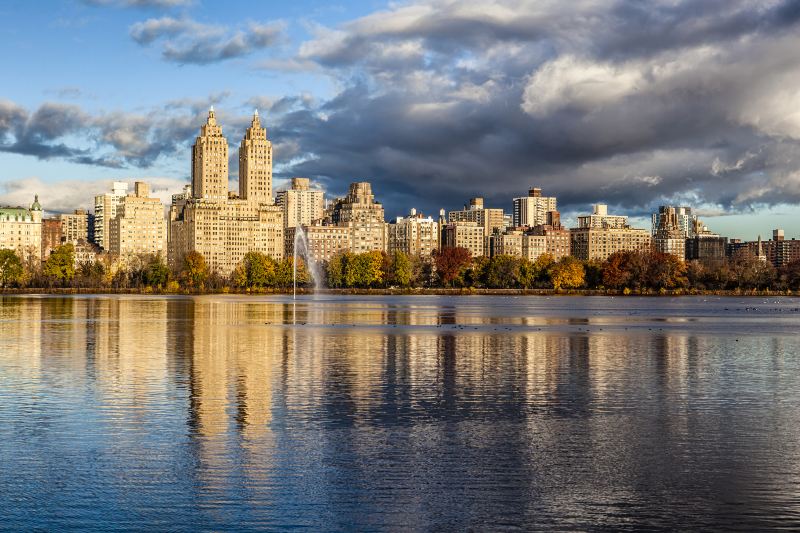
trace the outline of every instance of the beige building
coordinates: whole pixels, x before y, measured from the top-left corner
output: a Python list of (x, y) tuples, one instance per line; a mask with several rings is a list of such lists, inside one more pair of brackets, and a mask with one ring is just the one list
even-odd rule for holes
[(558, 225), (545, 224), (537, 226), (526, 231), (519, 229), (508, 230), (503, 233), (497, 232), (491, 236), (490, 241), (491, 255), (509, 255), (526, 258), (530, 261), (534, 261), (543, 255), (548, 254), (557, 260), (571, 254), (571, 244), (570, 231)]
[[(272, 189), (272, 143), (267, 138), (267, 132), (265, 128), (261, 127), (257, 109), (255, 110), (251, 127), (247, 129), (245, 136), (241, 142), (239, 150), (239, 169), (240, 195), (241, 199), (260, 204), (273, 204)], [(227, 179), (224, 185), (227, 193)]]
[(19, 207), (0, 207), (0, 249), (8, 249), (16, 251), (19, 256), (24, 259), (33, 259), (37, 261), (41, 259), (42, 251), (42, 209), (36, 194), (34, 202), (29, 208)]
[(388, 227), (388, 252), (401, 251), (409, 255), (416, 256), (430, 257), (439, 245), (439, 223), (430, 217), (426, 217), (412, 209), (409, 217), (397, 217)]
[(447, 223), (443, 231), (442, 247), (451, 248), (459, 247), (467, 249), (473, 258), (486, 255), (485, 247), (487, 239), (484, 234), (484, 227), (473, 221), (459, 221)]
[[(348, 251), (355, 254), (374, 251), (387, 251), (388, 227), (385, 221), (383, 205), (375, 200), (370, 183), (366, 182), (350, 183), (348, 196), (336, 200), (328, 209), (322, 220), (312, 226), (303, 226), (312, 257), (316, 262), (328, 260), (337, 253)], [(297, 230), (287, 229), (286, 250), (287, 255), (294, 253), (294, 236)]]
[(627, 221), (627, 216), (613, 215), (608, 215), (608, 206), (605, 204), (595, 204), (593, 207), (593, 213), (589, 215), (578, 216), (578, 224), (579, 228), (624, 228), (628, 226)]
[(100, 246), (103, 250), (109, 250), (110, 246), (108, 239), (110, 223), (117, 216), (117, 209), (122, 200), (127, 194), (128, 184), (124, 182), (113, 182), (112, 191), (101, 195), (95, 196), (94, 219), (94, 242)]
[(289, 190), (278, 191), (276, 202), (283, 212), (285, 227), (289, 228), (301, 225), (309, 226), (324, 216), (324, 191), (310, 187), (310, 182), (308, 178), (295, 177), (291, 179), (291, 186)]
[(512, 223), (514, 227), (520, 227), (524, 226), (531, 227), (547, 224), (547, 212), (558, 210), (556, 197), (545, 197), (541, 195), (541, 189), (537, 188), (531, 188), (527, 196), (513, 199), (513, 215)]
[(224, 275), (229, 275), (250, 251), (258, 251), (279, 260), (284, 256), (284, 226), (282, 209), (274, 205), (272, 197), (272, 148), (256, 112), (239, 148), (239, 196), (228, 192), (228, 146), (212, 107), (192, 149), (192, 190), (174, 196), (170, 210), (168, 257), (171, 267), (178, 268), (187, 252), (196, 251), (203, 255), (210, 268)]
[(286, 229), (286, 237), (285, 248), (287, 256), (294, 255), (294, 240), (299, 227), (303, 229), (308, 243), (308, 251), (312, 260), (317, 263), (328, 261), (336, 255), (351, 251), (352, 232), (350, 228), (346, 226), (322, 225), (313, 225), (311, 226), (298, 226)]
[(93, 220), (90, 214), (85, 209), (78, 209), (70, 214), (60, 214), (59, 218), (61, 225), (62, 238), (66, 242), (90, 241), (90, 232)]
[(618, 251), (640, 251), (644, 252), (650, 250), (652, 243), (650, 231), (643, 229), (629, 227), (615, 228), (617, 227), (602, 228), (583, 227), (570, 229), (571, 237), (572, 255), (582, 260), (597, 260), (604, 261), (612, 254)]
[(485, 237), (490, 237), (496, 228), (501, 230), (505, 229), (505, 222), (503, 210), (494, 208), (485, 208), (483, 198), (478, 197), (470, 199), (469, 205), (465, 205), (463, 210), (457, 211), (450, 211), (448, 215), (448, 220), (450, 223), (457, 222), (474, 222), (483, 229)]
[(167, 249), (167, 225), (164, 213), (164, 207), (159, 199), (149, 197), (149, 187), (146, 183), (136, 181), (134, 192), (123, 198), (117, 209), (117, 215), (111, 222), (109, 228), (109, 251), (122, 257), (144, 254), (159, 254), (166, 255)]

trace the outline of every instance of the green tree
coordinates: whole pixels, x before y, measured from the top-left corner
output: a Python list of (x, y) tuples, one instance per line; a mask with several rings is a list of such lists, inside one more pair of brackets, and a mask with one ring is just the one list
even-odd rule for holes
[(335, 288), (342, 288), (345, 284), (345, 266), (351, 254), (345, 252), (334, 255), (325, 265), (326, 283), (328, 287)]
[(143, 282), (148, 286), (158, 288), (164, 288), (169, 281), (170, 271), (161, 254), (156, 254), (149, 258), (143, 270)]
[(390, 282), (401, 287), (408, 287), (411, 285), (413, 276), (413, 267), (412, 262), (408, 255), (400, 250), (395, 250), (391, 257), (391, 276)]
[(255, 251), (251, 251), (246, 254), (243, 260), (245, 279), (245, 286), (249, 288), (259, 287), (268, 287), (276, 285), (276, 262), (271, 258), (262, 253)]
[(6, 287), (17, 286), (22, 283), (24, 275), (24, 271), (22, 262), (19, 256), (13, 250), (7, 249), (0, 249), (0, 287)]
[(184, 258), (184, 262), (180, 277), (182, 284), (189, 289), (202, 290), (205, 286), (205, 284), (209, 277), (210, 271), (203, 255), (196, 251), (190, 251)]
[(581, 287), (584, 283), (585, 271), (581, 261), (571, 256), (567, 256), (550, 266), (549, 275), (553, 287), (557, 290), (564, 288), (568, 289)]
[(42, 268), (42, 274), (52, 283), (57, 283), (62, 285), (66, 285), (71, 282), (75, 274), (74, 261), (74, 248), (71, 243), (60, 246), (53, 250), (45, 262)]
[(489, 259), (484, 272), (484, 282), (486, 287), (491, 288), (515, 288), (520, 286), (520, 274), (521, 264), (520, 259), (509, 255), (499, 255)]

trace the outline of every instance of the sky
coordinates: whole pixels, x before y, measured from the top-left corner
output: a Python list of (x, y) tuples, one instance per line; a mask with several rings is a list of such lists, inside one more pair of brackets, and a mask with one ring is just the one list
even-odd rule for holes
[(484, 196), (487, 206), (511, 210), (511, 201), (534, 185), (557, 197), (562, 216), (568, 223), (597, 203), (608, 203), (610, 212), (629, 215), (634, 223), (649, 228), (649, 213), (662, 204), (694, 206), (710, 229), (731, 237), (752, 239), (783, 227), (788, 239), (800, 235), (800, 0), (571, 0), (430, 0), (402, 2), (143, 0), (0, 1), (3, 79), (0, 89), (0, 205), (30, 204), (35, 193), (48, 213), (91, 207), (93, 196), (110, 188), (111, 181), (144, 179), (165, 202), (190, 181), (190, 147), (212, 104), (231, 147), (231, 190), (237, 187), (236, 149), (255, 108), (274, 146), (276, 188), (293, 176), (309, 176), (332, 196), (344, 194), (350, 182), (368, 180), (390, 219), (413, 208), (435, 216), (441, 208), (458, 209), (473, 196)]

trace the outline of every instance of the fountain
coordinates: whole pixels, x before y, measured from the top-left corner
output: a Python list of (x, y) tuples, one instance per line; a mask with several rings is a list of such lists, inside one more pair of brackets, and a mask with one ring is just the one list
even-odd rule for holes
[(313, 280), (315, 292), (321, 288), (323, 279), (318, 265), (311, 256), (309, 248), (307, 236), (302, 226), (298, 225), (295, 229), (293, 252), (293, 300), (296, 300), (297, 278), (297, 271), (298, 257), (302, 255), (305, 262), (306, 268)]

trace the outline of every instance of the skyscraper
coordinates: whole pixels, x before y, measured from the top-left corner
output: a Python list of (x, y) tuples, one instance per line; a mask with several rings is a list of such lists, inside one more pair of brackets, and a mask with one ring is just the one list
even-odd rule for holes
[(324, 214), (324, 192), (319, 189), (311, 188), (309, 178), (296, 177), (291, 179), (291, 187), (287, 190), (278, 191), (276, 203), (283, 210), (285, 227), (289, 228), (301, 225), (310, 225), (315, 221), (321, 219)]
[(116, 217), (117, 212), (117, 208), (127, 193), (128, 187), (127, 183), (118, 181), (113, 183), (111, 192), (95, 196), (94, 219), (94, 242), (103, 249), (109, 251), (109, 244), (108, 240), (110, 221)]
[(272, 143), (267, 138), (266, 129), (261, 127), (257, 109), (252, 118), (251, 124), (241, 142), (239, 150), (239, 182), (240, 198), (258, 203), (267, 204), (273, 203), (272, 192)]
[(168, 257), (171, 266), (178, 269), (186, 253), (196, 251), (202, 254), (211, 268), (224, 275), (230, 274), (249, 251), (258, 251), (277, 259), (282, 259), (284, 244), (283, 212), (275, 205), (271, 196), (272, 148), (256, 112), (240, 146), (240, 195), (228, 192), (228, 146), (212, 107), (192, 149), (192, 185), (191, 198), (185, 194), (175, 195), (170, 210)]
[(548, 212), (557, 210), (557, 202), (555, 197), (545, 197), (541, 195), (541, 189), (537, 188), (530, 188), (528, 196), (513, 198), (513, 227), (520, 227), (525, 226), (532, 227), (547, 224), (547, 214)]
[(149, 197), (149, 188), (146, 183), (136, 181), (134, 193), (123, 198), (117, 210), (117, 215), (110, 223), (109, 240), (109, 251), (120, 256), (131, 256), (141, 254), (165, 254), (167, 243), (167, 227), (164, 212), (164, 207), (159, 199)]

